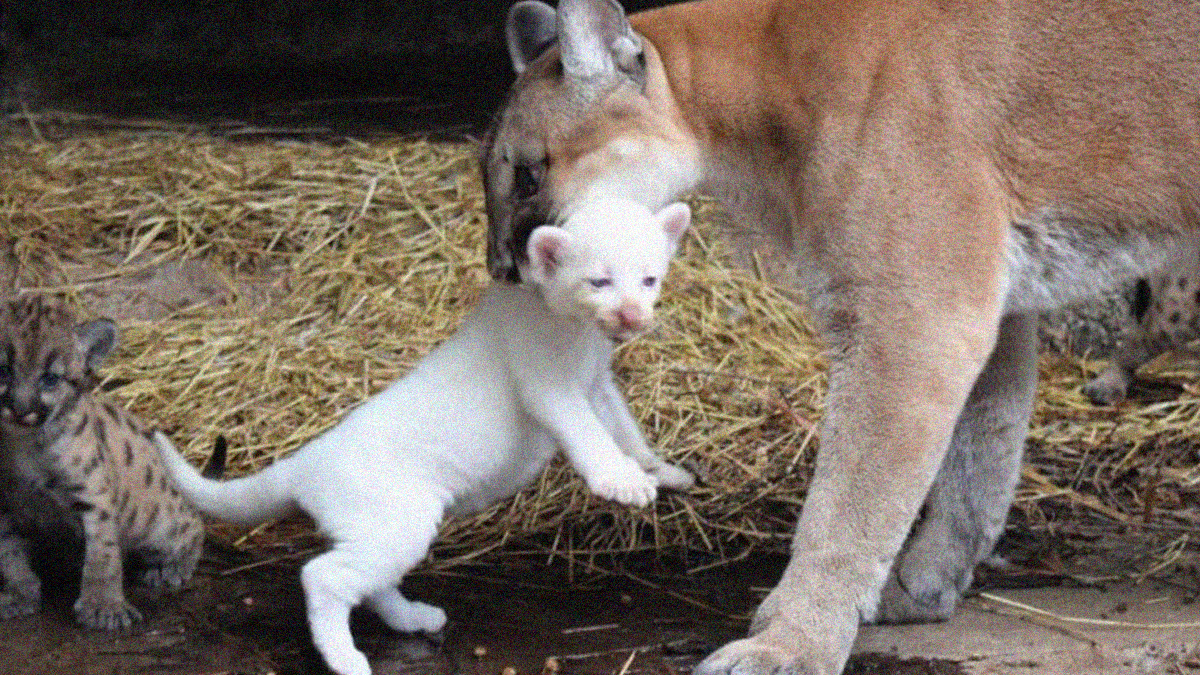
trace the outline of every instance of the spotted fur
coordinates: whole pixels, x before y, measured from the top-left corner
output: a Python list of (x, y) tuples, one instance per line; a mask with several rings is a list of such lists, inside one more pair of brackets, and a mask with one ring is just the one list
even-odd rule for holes
[(1084, 385), (1083, 392), (1097, 404), (1111, 404), (1124, 399), (1139, 367), (1165, 351), (1186, 350), (1188, 343), (1200, 338), (1200, 252), (1194, 247), (1185, 247), (1164, 272), (1138, 281), (1131, 308), (1137, 324), (1118, 335), (1117, 344), (1109, 364), (1096, 378)]
[(126, 558), (137, 556), (141, 581), (150, 586), (177, 588), (193, 574), (203, 543), (203, 523), (170, 482), (153, 444), (154, 430), (95, 390), (95, 369), (115, 344), (115, 326), (105, 319), (81, 323), (63, 304), (35, 295), (6, 302), (0, 310), (0, 573), (5, 583), (0, 598), (0, 619), (35, 612), (39, 608), (41, 584), (30, 563), (29, 544), (39, 542), (60, 548), (67, 547), (53, 538), (65, 531), (84, 546), (80, 592), (73, 609), (80, 624), (108, 630), (126, 627), (142, 618), (140, 612), (126, 600), (123, 583)]

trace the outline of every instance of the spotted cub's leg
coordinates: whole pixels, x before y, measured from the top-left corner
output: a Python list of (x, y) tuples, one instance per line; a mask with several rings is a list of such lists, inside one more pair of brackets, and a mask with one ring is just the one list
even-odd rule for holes
[(76, 617), (81, 624), (96, 629), (113, 630), (127, 627), (142, 619), (140, 612), (127, 601), (123, 589), (123, 563), (119, 527), (111, 500), (107, 498), (111, 493), (106, 491), (98, 495), (98, 504), (88, 504), (82, 515), (84, 535), (84, 558), (80, 594), (74, 606)]
[[(145, 519), (131, 524), (130, 529), (137, 533), (135, 550), (140, 562), (140, 581), (145, 585), (154, 588), (178, 589), (193, 575), (203, 549), (204, 537), (204, 524), (198, 512), (186, 502), (170, 480), (168, 470), (160, 462), (155, 431), (137, 431), (137, 442), (128, 439), (123, 446), (127, 467), (133, 466), (136, 456), (146, 462), (145, 467), (133, 472), (140, 484), (135, 487), (149, 489), (155, 497), (148, 505), (140, 506), (138, 513)], [(227, 452), (226, 440), (222, 436), (218, 436), (211, 455), (202, 473), (206, 478), (219, 479), (223, 475)], [(136, 425), (127, 419), (126, 424), (132, 429), (137, 429)], [(126, 484), (125, 488), (130, 489), (136, 486)]]
[(15, 532), (8, 516), (0, 515), (0, 574), (3, 578), (3, 592), (0, 592), (0, 620), (35, 613), (40, 606), (40, 581), (31, 567), (24, 539)]
[(141, 567), (140, 582), (145, 586), (170, 590), (176, 590), (193, 575), (202, 551), (203, 543), (203, 533), (201, 524), (188, 520), (182, 520), (169, 527), (170, 533), (165, 540), (142, 548), (138, 551)]

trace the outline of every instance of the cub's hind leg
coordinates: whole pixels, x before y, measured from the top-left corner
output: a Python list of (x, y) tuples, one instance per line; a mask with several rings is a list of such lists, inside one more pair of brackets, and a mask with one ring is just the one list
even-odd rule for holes
[(24, 539), (14, 530), (8, 516), (0, 514), (0, 575), (3, 581), (3, 592), (0, 592), (0, 620), (36, 613), (39, 607), (41, 598), (41, 582), (31, 567)]
[(1019, 472), (1036, 386), (1036, 319), (1030, 315), (1007, 316), (1002, 322), (995, 350), (977, 380), (955, 428), (953, 440), (925, 504), (925, 512), (897, 559), (882, 593), (875, 621), (888, 622), (943, 620), (951, 616), (963, 592), (971, 583), (974, 567), (991, 552), (1005, 524)]
[(398, 496), (397, 501), (404, 501), (403, 509), (367, 502), (344, 519), (356, 518), (359, 522), (321, 523), (336, 541), (331, 550), (310, 560), (301, 570), (301, 581), (306, 600), (308, 618), (314, 644), (331, 670), (340, 675), (370, 675), (371, 670), (366, 656), (354, 646), (349, 625), (351, 608), (364, 601), (391, 626), (399, 630), (440, 630), (446, 617), (439, 609), (404, 599), (396, 589), (402, 577), (424, 558), (435, 537), (444, 507), (435, 500), (402, 499)]
[(159, 541), (148, 544), (137, 551), (137, 566), (140, 572), (139, 579), (143, 585), (153, 588), (178, 589), (193, 575), (202, 552), (204, 537), (202, 524), (198, 520), (184, 519), (170, 526), (170, 535)]
[(391, 586), (366, 597), (367, 604), (389, 627), (399, 632), (415, 632), (436, 633), (444, 627), (447, 619), (444, 610), (435, 606), (405, 598), (396, 586)]

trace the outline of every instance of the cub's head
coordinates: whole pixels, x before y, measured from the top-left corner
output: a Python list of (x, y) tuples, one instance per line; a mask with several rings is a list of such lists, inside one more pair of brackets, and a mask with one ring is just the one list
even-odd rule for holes
[(494, 277), (517, 282), (529, 235), (537, 226), (555, 223), (581, 203), (601, 197), (626, 197), (656, 209), (699, 182), (696, 144), (681, 122), (655, 49), (643, 36), (635, 32), (616, 0), (562, 0), (555, 9), (538, 0), (524, 0), (514, 5), (508, 15), (507, 42), (512, 64), (518, 76), (491, 129), (482, 155), (489, 221), (489, 268)]
[(56, 301), (38, 296), (25, 296), (5, 303), (0, 309), (0, 419), (7, 423), (31, 427), (40, 426), (94, 387), (97, 380), (94, 370), (115, 344), (115, 327), (112, 321), (104, 319), (80, 323), (74, 313)]
[(550, 309), (558, 314), (594, 321), (612, 339), (623, 341), (636, 336), (650, 327), (663, 276), (684, 232), (690, 224), (690, 210), (684, 203), (673, 203), (654, 213), (640, 204), (626, 199), (602, 198), (583, 204), (558, 226), (539, 226), (529, 237), (526, 260), (521, 269), (522, 277), (539, 288)]

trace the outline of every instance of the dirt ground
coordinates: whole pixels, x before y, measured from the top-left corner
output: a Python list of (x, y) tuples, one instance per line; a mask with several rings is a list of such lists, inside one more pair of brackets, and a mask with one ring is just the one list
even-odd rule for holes
[[(368, 654), (377, 675), (499, 675), (511, 667), (516, 674), (670, 674), (688, 671), (713, 648), (745, 633), (747, 614), (783, 568), (780, 556), (688, 574), (678, 561), (637, 557), (619, 562), (616, 573), (580, 572), (526, 558), (410, 576), (403, 586), (408, 595), (446, 607), (451, 620), (443, 634), (434, 637), (397, 635), (365, 611), (355, 614), (353, 628), (357, 644)], [(1015, 569), (985, 574), (975, 595), (945, 624), (864, 627), (847, 675), (950, 675), (962, 673), (1006, 675), (1111, 675), (1200, 673), (1200, 610), (1194, 578), (1087, 586)], [(210, 542), (196, 577), (178, 594), (162, 596), (134, 588), (131, 599), (146, 613), (147, 622), (119, 635), (83, 630), (71, 621), (72, 588), (47, 599), (42, 614), (8, 621), (0, 635), (0, 673), (7, 675), (116, 675), (172, 673), (182, 675), (311, 675), (326, 673), (310, 641), (296, 572), (304, 556), (279, 556), (235, 548), (220, 536)]]

